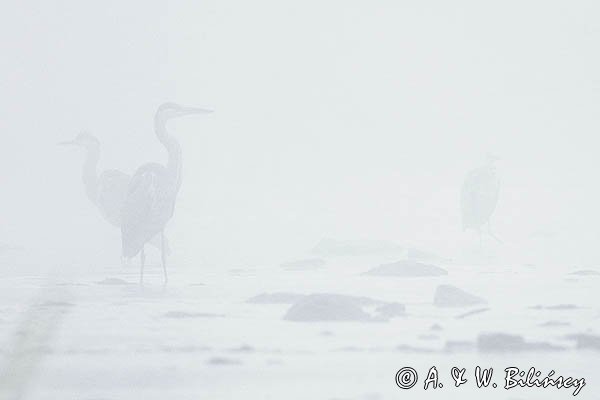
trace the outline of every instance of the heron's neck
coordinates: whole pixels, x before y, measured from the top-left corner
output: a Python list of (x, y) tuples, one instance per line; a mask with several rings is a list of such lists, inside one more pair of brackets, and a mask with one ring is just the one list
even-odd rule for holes
[(87, 146), (86, 149), (86, 156), (83, 167), (83, 171), (82, 178), (86, 194), (91, 201), (95, 203), (97, 199), (97, 167), (99, 160), (100, 154), (100, 150), (98, 146)]
[(166, 128), (166, 121), (157, 116), (155, 119), (155, 131), (158, 139), (166, 149), (168, 154), (167, 170), (174, 180), (176, 189), (176, 190), (180, 187), (181, 165), (181, 148), (177, 140), (169, 134)]

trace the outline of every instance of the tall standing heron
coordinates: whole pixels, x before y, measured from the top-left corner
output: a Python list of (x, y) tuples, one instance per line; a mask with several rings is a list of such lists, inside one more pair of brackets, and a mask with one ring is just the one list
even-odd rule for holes
[(482, 229), (485, 225), (489, 235), (499, 242), (501, 241), (493, 234), (491, 227), (490, 219), (498, 203), (500, 187), (500, 181), (497, 175), (495, 165), (496, 156), (488, 155), (484, 165), (469, 172), (463, 184), (461, 192), (461, 205), (463, 230), (470, 229), (474, 229), (479, 233), (480, 241), (480, 246), (482, 241)]
[(173, 215), (177, 195), (181, 185), (181, 176), (182, 158), (180, 145), (176, 139), (167, 132), (166, 124), (170, 119), (188, 115), (209, 113), (213, 110), (191, 107), (186, 107), (173, 103), (164, 103), (158, 109), (154, 118), (154, 126), (156, 137), (168, 152), (168, 160), (166, 166), (155, 163), (149, 163), (138, 168), (131, 180), (122, 212), (122, 255), (127, 258), (132, 258), (140, 254), (140, 284), (143, 284), (143, 278), (145, 262), (145, 244), (156, 235), (160, 234), (162, 239), (161, 259), (165, 285), (168, 280), (166, 268), (166, 258), (164, 242), (164, 228)]
[[(122, 209), (126, 198), (129, 185), (131, 180), (131, 176), (125, 173), (115, 169), (109, 169), (101, 172), (99, 176), (97, 170), (100, 157), (100, 141), (94, 136), (86, 132), (82, 132), (76, 136), (73, 140), (61, 142), (58, 144), (68, 146), (77, 146), (85, 149), (86, 154), (83, 166), (82, 179), (86, 195), (89, 199), (99, 210), (104, 219), (112, 225), (121, 229)], [(150, 242), (154, 247), (161, 248), (162, 244), (161, 238), (155, 237)], [(170, 252), (168, 244), (165, 244), (166, 250)]]

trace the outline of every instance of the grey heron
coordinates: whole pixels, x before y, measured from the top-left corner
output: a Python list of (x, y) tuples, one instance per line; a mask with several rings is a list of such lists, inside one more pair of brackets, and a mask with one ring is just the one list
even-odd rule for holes
[(173, 103), (164, 103), (158, 109), (154, 118), (154, 128), (156, 137), (167, 151), (168, 159), (166, 166), (155, 163), (148, 163), (138, 168), (130, 182), (122, 213), (121, 231), (122, 235), (122, 255), (126, 258), (132, 258), (140, 254), (140, 284), (143, 284), (143, 277), (145, 261), (145, 244), (159, 233), (162, 239), (161, 259), (165, 285), (168, 280), (166, 268), (166, 258), (164, 242), (164, 228), (173, 215), (176, 199), (181, 183), (181, 174), (182, 158), (180, 145), (176, 139), (167, 132), (166, 124), (170, 119), (187, 115), (209, 113), (213, 110), (191, 107), (186, 107)]
[(495, 163), (498, 157), (488, 154), (487, 159), (484, 165), (469, 172), (462, 186), (461, 195), (461, 204), (463, 231), (470, 228), (475, 230), (479, 233), (481, 245), (482, 231), (483, 226), (487, 226), (487, 233), (496, 240), (501, 241), (492, 233), (490, 219), (498, 203), (500, 187), (500, 181), (496, 172)]
[[(82, 179), (86, 195), (89, 199), (99, 210), (104, 219), (117, 228), (121, 228), (121, 221), (122, 209), (126, 198), (131, 176), (125, 173), (115, 169), (109, 169), (101, 172), (99, 176), (97, 170), (100, 157), (100, 141), (94, 136), (86, 132), (82, 132), (76, 136), (73, 140), (60, 142), (59, 145), (82, 147), (86, 152), (85, 158), (83, 166)], [(157, 248), (161, 249), (161, 239), (155, 236), (150, 243)], [(166, 244), (167, 252), (170, 252), (168, 244)]]

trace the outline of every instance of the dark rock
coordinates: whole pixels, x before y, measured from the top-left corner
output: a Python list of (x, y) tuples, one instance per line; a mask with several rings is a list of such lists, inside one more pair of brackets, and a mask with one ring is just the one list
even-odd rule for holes
[(468, 293), (456, 287), (449, 285), (441, 285), (437, 287), (434, 297), (434, 305), (438, 307), (466, 307), (486, 303), (486, 300)]
[(488, 334), (480, 334), (477, 339), (477, 349), (482, 352), (502, 352), (506, 353), (526, 351), (542, 351), (563, 350), (564, 348), (544, 342), (526, 342), (522, 336), (502, 333), (490, 333)]
[(397, 303), (388, 303), (377, 307), (375, 311), (379, 314), (384, 317), (389, 318), (397, 317), (406, 315), (406, 308), (403, 304)]
[(287, 312), (284, 317), (285, 320), (306, 322), (323, 321), (371, 321), (375, 320), (372, 316), (364, 311), (361, 307), (364, 306), (366, 301), (373, 302), (374, 300), (360, 297), (348, 296), (333, 294), (312, 294), (301, 299), (292, 306)]
[(585, 349), (600, 350), (600, 336), (596, 335), (588, 334), (574, 334), (566, 336), (567, 339), (575, 341), (577, 349)]

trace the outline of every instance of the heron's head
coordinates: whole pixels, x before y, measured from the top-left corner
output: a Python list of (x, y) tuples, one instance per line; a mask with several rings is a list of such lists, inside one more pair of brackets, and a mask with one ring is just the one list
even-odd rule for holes
[(59, 145), (65, 145), (78, 146), (88, 148), (98, 147), (100, 144), (98, 139), (92, 135), (86, 132), (82, 132), (76, 136), (73, 140), (61, 142), (60, 141)]
[(167, 102), (162, 104), (158, 109), (156, 114), (156, 118), (161, 121), (165, 122), (173, 118), (189, 115), (198, 114), (204, 114), (213, 112), (210, 109), (193, 107), (184, 106), (171, 102)]

